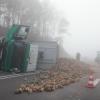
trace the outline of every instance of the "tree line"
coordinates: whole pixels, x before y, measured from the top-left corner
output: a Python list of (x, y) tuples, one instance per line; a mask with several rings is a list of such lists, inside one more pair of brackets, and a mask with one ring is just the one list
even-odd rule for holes
[(60, 12), (58, 11), (51, 5), (49, 0), (0, 0), (0, 26), (5, 27), (9, 27), (13, 24), (18, 24), (27, 25), (31, 26), (30, 39), (31, 40), (57, 40), (58, 42), (62, 42), (62, 37), (59, 35), (65, 34), (67, 32), (66, 28), (67, 30), (68, 23), (64, 15)]

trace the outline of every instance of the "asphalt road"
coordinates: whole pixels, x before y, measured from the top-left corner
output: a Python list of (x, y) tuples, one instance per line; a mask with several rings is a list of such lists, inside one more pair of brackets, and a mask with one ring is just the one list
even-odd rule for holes
[[(17, 77), (13, 78), (0, 80), (0, 100), (100, 100), (100, 83), (96, 86), (97, 87), (93, 89), (89, 89), (85, 87), (85, 86), (87, 82), (87, 78), (82, 78), (80, 82), (72, 84), (63, 88), (64, 89), (59, 89), (53, 92), (49, 92), (51, 93), (47, 92), (39, 93), (25, 94), (15, 95), (14, 92), (17, 87), (22, 83), (25, 82), (25, 78), (27, 77)], [(95, 78), (100, 78), (99, 67), (97, 67), (96, 70), (97, 71), (95, 75), (97, 77)], [(31, 78), (31, 76), (28, 76), (28, 78)]]

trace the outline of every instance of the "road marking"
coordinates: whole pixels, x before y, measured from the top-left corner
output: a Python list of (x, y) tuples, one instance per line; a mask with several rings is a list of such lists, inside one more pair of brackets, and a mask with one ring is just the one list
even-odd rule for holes
[(15, 78), (19, 77), (32, 75), (37, 74), (35, 73), (26, 73), (24, 74), (14, 74), (10, 75), (0, 76), (0, 80), (8, 79)]
[(95, 81), (93, 83), (95, 87), (100, 81), (100, 79), (95, 79), (97, 80), (93, 80)]

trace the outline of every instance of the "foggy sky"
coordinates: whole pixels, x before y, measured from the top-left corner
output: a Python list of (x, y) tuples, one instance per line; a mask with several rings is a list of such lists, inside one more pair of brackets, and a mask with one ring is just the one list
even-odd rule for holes
[(94, 59), (96, 55), (96, 52), (100, 50), (100, 0), (59, 0), (58, 4), (55, 5), (60, 9), (61, 9), (65, 12), (66, 16), (67, 19), (70, 24), (69, 23), (68, 32), (72, 33), (71, 34), (71, 36), (65, 37), (64, 40), (64, 46), (68, 53), (74, 56), (75, 56), (76, 52), (80, 52), (84, 58), (85, 57), (86, 57), (90, 59)]

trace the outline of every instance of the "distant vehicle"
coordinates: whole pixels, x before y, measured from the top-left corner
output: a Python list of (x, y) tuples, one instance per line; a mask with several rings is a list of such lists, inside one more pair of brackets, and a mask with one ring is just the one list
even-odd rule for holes
[(98, 50), (97, 55), (95, 59), (95, 62), (99, 64), (100, 64), (100, 50), (99, 52)]
[(81, 56), (79, 52), (76, 54), (76, 60), (80, 61), (80, 56)]

